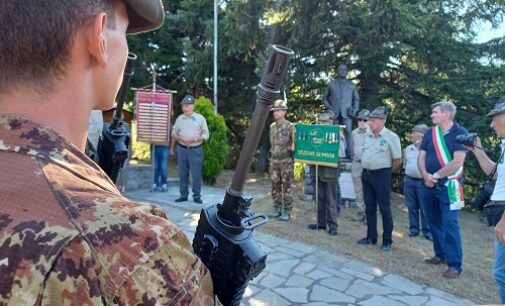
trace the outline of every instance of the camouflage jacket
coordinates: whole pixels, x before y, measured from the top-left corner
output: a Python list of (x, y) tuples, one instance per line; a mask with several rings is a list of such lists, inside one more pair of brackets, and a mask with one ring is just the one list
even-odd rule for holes
[(293, 159), (293, 136), (294, 126), (290, 121), (285, 120), (283, 124), (278, 124), (275, 122), (270, 125), (270, 141), (271, 147), (270, 151), (271, 155), (271, 162), (281, 162), (288, 161)]
[(208, 305), (213, 305), (212, 286), (210, 275), (200, 260), (195, 256), (185, 235), (167, 220), (163, 210), (157, 206), (135, 203), (123, 197), (101, 169), (76, 148), (49, 128), (18, 117), (0, 117), (0, 305)]

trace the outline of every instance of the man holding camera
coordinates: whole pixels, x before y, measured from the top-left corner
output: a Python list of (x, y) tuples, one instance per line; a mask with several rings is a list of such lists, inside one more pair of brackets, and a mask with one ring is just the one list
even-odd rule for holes
[[(474, 154), (478, 161), (481, 168), (488, 176), (495, 172), (496, 183), (490, 199), (492, 204), (497, 205), (505, 205), (505, 163), (502, 155), (497, 164), (490, 159), (482, 148), (480, 139), (477, 137), (473, 146), (468, 147)], [(500, 289), (501, 304), (505, 304), (505, 217), (502, 215), (495, 227), (496, 238), (495, 243), (495, 263), (493, 269), (493, 275)], [(505, 96), (496, 103), (494, 109), (486, 115), (493, 118), (490, 126), (502, 140), (501, 151), (503, 152), (505, 145)]]
[(421, 143), (418, 161), (419, 170), (424, 180), (423, 192), (423, 200), (425, 207), (425, 216), (432, 234), (435, 256), (424, 261), (434, 265), (447, 264), (448, 268), (441, 276), (451, 279), (458, 278), (462, 271), (462, 248), (460, 230), (458, 222), (459, 210), (464, 205), (462, 184), (463, 176), (463, 164), (468, 150), (461, 144), (456, 141), (457, 136), (468, 133), (467, 129), (455, 122), (456, 106), (446, 101), (442, 101), (433, 104), (431, 118), (435, 126), (426, 132)]

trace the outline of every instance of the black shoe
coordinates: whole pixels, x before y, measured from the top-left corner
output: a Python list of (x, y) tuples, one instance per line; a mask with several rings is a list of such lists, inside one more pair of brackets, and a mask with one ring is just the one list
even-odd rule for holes
[(335, 227), (330, 227), (330, 229), (328, 231), (329, 235), (335, 236), (336, 234), (337, 236), (337, 228)]
[(375, 245), (377, 243), (377, 239), (373, 239), (368, 237), (364, 237), (366, 238), (363, 238), (357, 241), (358, 244), (363, 245)]
[(202, 204), (204, 202), (200, 199), (202, 198), (194, 198), (194, 202), (200, 204)]
[(312, 230), (325, 230), (326, 228), (327, 227), (322, 225), (316, 224), (309, 224), (307, 227)]
[(382, 247), (381, 245), (381, 250), (385, 252), (388, 252), (392, 250), (392, 244), (390, 243), (383, 243)]
[(175, 198), (175, 202), (182, 202), (187, 201), (187, 197), (180, 197), (176, 199)]

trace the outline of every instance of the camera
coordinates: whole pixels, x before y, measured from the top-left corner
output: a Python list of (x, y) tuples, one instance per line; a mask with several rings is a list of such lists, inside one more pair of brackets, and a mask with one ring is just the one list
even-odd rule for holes
[(476, 195), (468, 201), (468, 204), (472, 206), (472, 207), (481, 211), (483, 210), (484, 206), (489, 200), (493, 192), (495, 185), (496, 180), (489, 180), (489, 179), (479, 184), (478, 191)]
[(470, 146), (470, 147), (473, 146), (477, 138), (477, 133), (464, 133), (466, 134), (457, 135), (456, 138), (456, 142), (463, 145)]

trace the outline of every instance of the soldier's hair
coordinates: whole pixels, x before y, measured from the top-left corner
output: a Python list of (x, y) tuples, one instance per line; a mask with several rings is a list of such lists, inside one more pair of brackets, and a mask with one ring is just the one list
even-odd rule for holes
[(114, 29), (115, 25), (115, 16), (114, 5), (119, 0), (0, 0), (0, 96), (8, 91), (25, 88), (44, 93), (51, 92), (56, 80), (63, 78), (69, 61), (71, 48), (76, 32), (85, 20), (101, 12), (105, 12), (108, 17), (107, 28)]
[(443, 112), (448, 112), (450, 115), (451, 119), (454, 119), (456, 114), (456, 107), (453, 103), (446, 101), (440, 101), (433, 104), (432, 104), (431, 108), (433, 109), (437, 107), (440, 107), (440, 110)]

